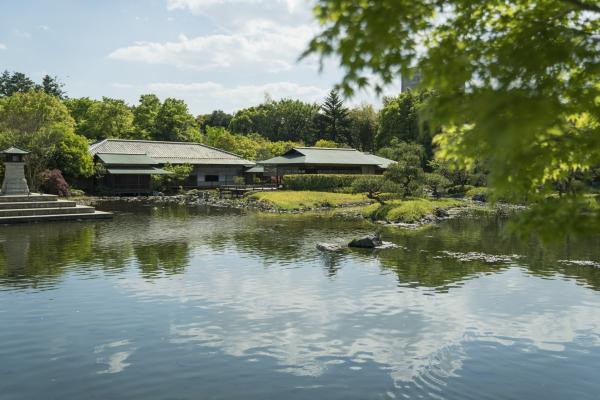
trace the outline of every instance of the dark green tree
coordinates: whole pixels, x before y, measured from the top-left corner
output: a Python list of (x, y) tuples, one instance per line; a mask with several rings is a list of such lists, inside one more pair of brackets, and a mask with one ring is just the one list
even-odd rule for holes
[(41, 87), (44, 92), (50, 95), (56, 96), (60, 99), (66, 99), (66, 94), (63, 88), (65, 83), (60, 82), (57, 77), (53, 77), (49, 75), (44, 75)]
[(225, 112), (221, 110), (216, 110), (211, 113), (206, 115), (203, 115), (201, 119), (200, 126), (202, 132), (206, 132), (206, 127), (210, 126), (211, 127), (219, 127), (228, 128), (233, 117), (232, 115)]
[(5, 70), (0, 76), (0, 97), (10, 96), (14, 93), (21, 92), (26, 92), (37, 88), (37, 86), (33, 80), (32, 80), (24, 74), (19, 72), (13, 72), (12, 75), (9, 71)]
[(338, 142), (347, 144), (353, 147), (353, 142), (349, 127), (349, 110), (345, 107), (342, 99), (336, 90), (331, 90), (321, 107), (324, 118), (326, 138)]

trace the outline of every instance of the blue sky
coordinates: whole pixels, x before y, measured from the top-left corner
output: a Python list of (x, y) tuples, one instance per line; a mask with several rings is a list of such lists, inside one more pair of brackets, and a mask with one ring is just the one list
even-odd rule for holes
[[(91, 1), (58, 0), (22, 0), (2, 2), (0, 15), (0, 70), (21, 71), (39, 81), (44, 74), (56, 75), (63, 81), (70, 97), (88, 96), (94, 98), (105, 96), (121, 98), (134, 105), (142, 93), (156, 93), (160, 98), (173, 97), (185, 99), (193, 113), (203, 113), (218, 109), (231, 111), (259, 103), (268, 95), (275, 99), (286, 97), (319, 102), (341, 77), (341, 71), (333, 61), (328, 62), (323, 72), (319, 72), (316, 58), (296, 61), (308, 41), (318, 30), (311, 13), (312, 2), (304, 0), (115, 0)], [(379, 103), (379, 99), (366, 91), (349, 100), (350, 105), (365, 102)], [(398, 88), (393, 86), (388, 93), (394, 93)]]

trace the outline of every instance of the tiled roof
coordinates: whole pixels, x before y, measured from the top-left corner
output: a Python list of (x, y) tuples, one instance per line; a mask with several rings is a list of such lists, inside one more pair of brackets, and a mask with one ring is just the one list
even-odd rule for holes
[(104, 164), (109, 165), (155, 165), (160, 163), (156, 160), (149, 157), (145, 154), (128, 154), (106, 153), (96, 153), (96, 155)]
[(354, 149), (337, 148), (299, 147), (297, 147), (287, 152), (281, 156), (259, 162), (264, 165), (292, 165), (296, 164), (309, 165), (360, 165), (362, 166), (369, 165), (378, 166), (384, 168), (395, 161), (370, 154), (364, 153)]
[(161, 163), (181, 164), (185, 163), (194, 164), (231, 165), (242, 165), (251, 166), (256, 163), (244, 159), (235, 154), (218, 149), (198, 143), (136, 140), (107, 139), (90, 146), (89, 152), (93, 155), (100, 153), (127, 154), (137, 155), (144, 154), (153, 159)]

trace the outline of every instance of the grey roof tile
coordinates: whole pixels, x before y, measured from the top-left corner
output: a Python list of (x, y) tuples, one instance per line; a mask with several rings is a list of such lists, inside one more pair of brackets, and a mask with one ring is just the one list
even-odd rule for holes
[(98, 143), (92, 144), (89, 149), (90, 154), (94, 155), (100, 153), (127, 154), (144, 154), (161, 163), (184, 164), (182, 163), (197, 164), (230, 165), (243, 165), (250, 166), (256, 163), (246, 160), (235, 154), (218, 149), (198, 143), (136, 140), (107, 139)]

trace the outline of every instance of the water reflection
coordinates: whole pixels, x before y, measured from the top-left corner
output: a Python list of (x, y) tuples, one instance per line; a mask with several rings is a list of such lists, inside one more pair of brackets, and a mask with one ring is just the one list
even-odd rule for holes
[[(58, 398), (74, 398), (84, 392), (99, 398), (193, 398), (208, 391), (216, 398), (427, 398), (594, 398), (600, 387), (594, 378), (600, 354), (600, 269), (559, 264), (562, 259), (600, 260), (600, 243), (596, 237), (546, 249), (536, 243), (522, 243), (500, 234), (501, 220), (485, 217), (449, 221), (435, 228), (413, 231), (379, 228), (364, 221), (292, 216), (280, 217), (205, 209), (115, 207), (119, 212), (113, 222), (77, 223), (0, 227), (0, 316), (6, 328), (0, 331), (0, 374), (11, 378), (0, 381), (0, 393), (9, 393), (8, 399), (39, 398), (41, 393), (51, 393)], [(349, 238), (375, 230), (400, 247), (393, 249), (326, 254), (315, 250), (315, 242), (348, 242)], [(518, 261), (461, 261), (443, 252), (478, 252), (495, 255), (522, 254)]]
[[(0, 285), (51, 286), (64, 272), (94, 268), (117, 274), (132, 262), (145, 278), (157, 278), (163, 275), (183, 273), (190, 264), (190, 257), (195, 252), (222, 253), (233, 249), (246, 257), (258, 257), (264, 265), (292, 265), (299, 260), (310, 260), (321, 264), (326, 275), (334, 279), (348, 257), (361, 259), (365, 262), (376, 262), (385, 270), (392, 271), (397, 275), (399, 284), (405, 286), (433, 288), (441, 292), (480, 275), (500, 272), (510, 267), (508, 263), (460, 262), (444, 255), (442, 251), (463, 252), (480, 252), (495, 255), (522, 254), (519, 265), (527, 267), (532, 274), (549, 277), (561, 274), (594, 289), (600, 289), (600, 270), (589, 266), (568, 265), (557, 260), (569, 259), (600, 260), (600, 237), (591, 237), (574, 242), (568, 240), (561, 246), (546, 247), (534, 242), (524, 243), (502, 233), (503, 220), (496, 217), (482, 216), (449, 221), (438, 226), (416, 231), (375, 227), (363, 221), (341, 220), (313, 217), (243, 215), (239, 212), (210, 209), (197, 210), (181, 207), (129, 207), (113, 206), (121, 212), (114, 222), (45, 224), (0, 227)], [(318, 253), (314, 247), (318, 241), (337, 241), (345, 244), (351, 237), (380, 229), (385, 239), (397, 244), (398, 248), (375, 251), (353, 251), (340, 254)]]

